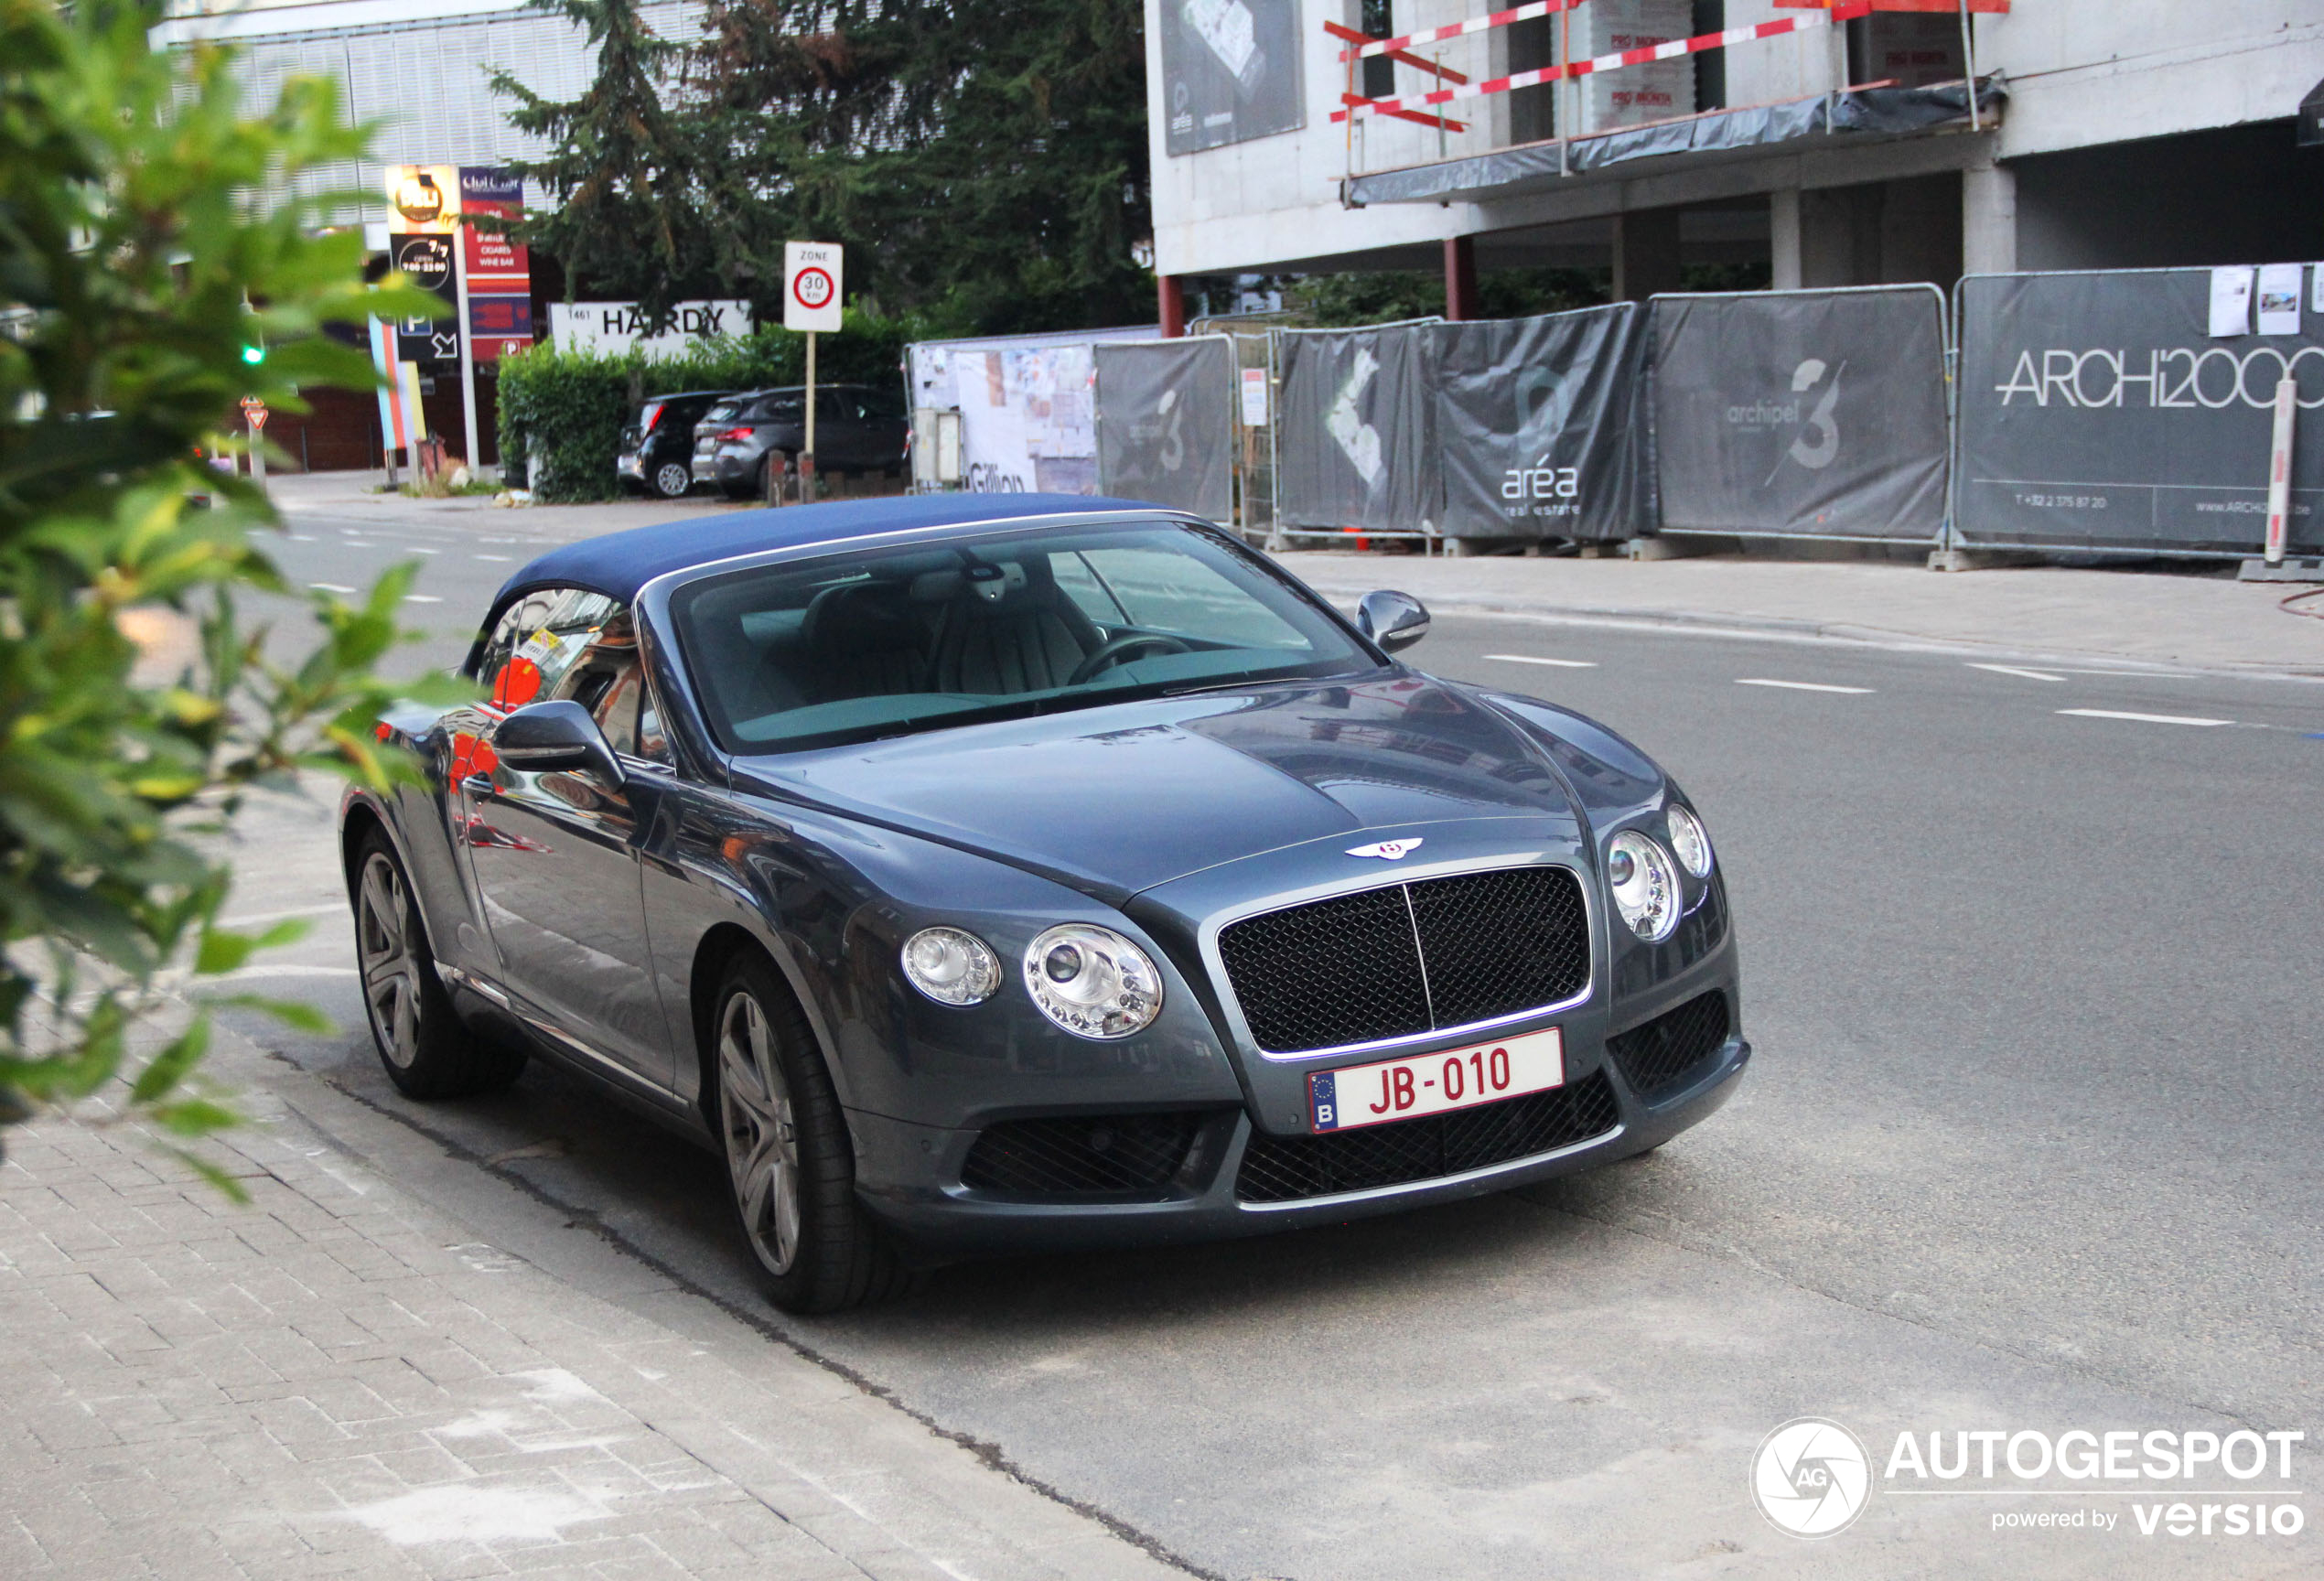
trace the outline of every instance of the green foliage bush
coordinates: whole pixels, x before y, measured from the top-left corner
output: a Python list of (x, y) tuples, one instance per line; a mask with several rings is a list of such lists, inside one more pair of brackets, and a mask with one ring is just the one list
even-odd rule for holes
[[(804, 383), (805, 340), (801, 335), (768, 326), (751, 335), (698, 339), (680, 356), (650, 360), (637, 351), (611, 356), (542, 345), (500, 362), (498, 414), (503, 457), (537, 457), (537, 471), (528, 460), (527, 482), (544, 501), (573, 502), (613, 498), (618, 489), (614, 468), (621, 431), (640, 402), (657, 394), (709, 389), (749, 390)], [(900, 391), (902, 352), (910, 340), (943, 334), (941, 327), (920, 317), (878, 317), (849, 308), (841, 332), (818, 339), (818, 382), (863, 384)]]
[[(395, 694), (371, 670), (400, 637), (394, 619), (410, 569), (389, 574), (358, 608), (287, 586), (255, 539), (277, 520), (263, 492), (202, 466), (196, 452), (238, 449), (227, 430), (242, 395), (301, 413), (300, 387), (371, 388), (369, 358), (318, 333), (324, 325), (435, 312), (436, 301), (403, 286), (365, 288), (360, 233), (324, 227), (350, 193), (284, 198), (298, 180), (365, 157), (368, 134), (344, 124), (331, 81), (294, 77), (262, 114), (248, 115), (228, 50), (154, 50), (146, 35), (165, 16), (160, 0), (0, 0), (0, 1127), (112, 1089), (113, 1111), (189, 1139), (232, 1122), (231, 1111), (189, 1084), (209, 1041), (208, 1003), (261, 1001), (195, 992), (191, 1021), (145, 1058), (132, 1045), (137, 1021), (170, 1007), (168, 972), (214, 981), (286, 933), (240, 935), (219, 926), (231, 875), (202, 845), (248, 789), (319, 769), (384, 786), (397, 771), (378, 751), (371, 726)], [(256, 591), (312, 610), (317, 640), (296, 663), (236, 615), (236, 592)], [(138, 634), (199, 636), (172, 680), (140, 673)], [(253, 329), (273, 350), (254, 367), (242, 354)], [(185, 1156), (231, 1192), (233, 1182), (189, 1153)], [(305, 1006), (269, 1006), (311, 1025)]]

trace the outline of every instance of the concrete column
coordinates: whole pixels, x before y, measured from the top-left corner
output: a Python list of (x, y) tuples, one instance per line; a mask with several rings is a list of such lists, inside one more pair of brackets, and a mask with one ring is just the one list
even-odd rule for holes
[(1166, 339), (1179, 338), (1186, 333), (1186, 319), (1183, 285), (1180, 277), (1173, 275), (1157, 275), (1157, 307), (1162, 337)]
[(1443, 244), (1443, 262), (1447, 319), (1456, 321), (1479, 317), (1478, 282), (1472, 236), (1463, 235), (1446, 239)]
[(1964, 169), (1962, 178), (1963, 217), (1963, 259), (1964, 274), (2010, 273), (2017, 269), (2017, 185), (2014, 171), (2006, 166), (1990, 165)]
[(1779, 290), (1795, 290), (1802, 287), (1802, 193), (1798, 188), (1780, 188), (1770, 194), (1772, 287)]
[(1614, 227), (1612, 299), (1641, 302), (1656, 294), (1677, 290), (1681, 285), (1679, 217), (1676, 210), (1646, 210), (1624, 212), (1615, 217)]

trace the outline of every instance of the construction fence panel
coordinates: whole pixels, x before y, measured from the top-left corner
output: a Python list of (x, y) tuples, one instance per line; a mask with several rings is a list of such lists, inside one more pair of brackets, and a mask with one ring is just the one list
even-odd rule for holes
[(1654, 521), (1652, 444), (1642, 417), (1647, 314), (1638, 304), (1626, 303), (1536, 317), (1452, 323), (1436, 328), (1436, 425), (1445, 492), (1440, 530), (1448, 537), (1557, 537), (1586, 541), (1622, 540), (1651, 531)]
[(1095, 347), (1098, 486), (1103, 494), (1153, 501), (1220, 521), (1228, 521), (1233, 508), (1232, 465), (1239, 443), (1236, 421), (1236, 346), (1225, 335)]
[(1675, 533), (1935, 542), (1944, 524), (1949, 445), (1945, 298), (1931, 285), (1655, 297), (1652, 303), (1652, 420), (1662, 529)]
[[(2298, 385), (2302, 428), (2324, 404), (2324, 314), (2310, 293), (2312, 271), (2288, 264), (2275, 271), (2179, 269), (1967, 276), (1960, 285), (1961, 377), (1955, 525), (1963, 542), (1976, 546), (2237, 555), (2255, 553), (2264, 542), (2276, 386), (2288, 374)], [(2310, 554), (2324, 548), (2324, 443), (2294, 444), (2289, 546)], [(2222, 288), (2218, 322), (2212, 318), (2215, 285)]]
[(1383, 536), (1434, 535), (1441, 510), (1443, 480), (1434, 434), (1433, 326), (1404, 325), (1346, 330), (1291, 330), (1281, 335), (1281, 391), (1277, 463), (1282, 525), (1288, 532), (1355, 530)]

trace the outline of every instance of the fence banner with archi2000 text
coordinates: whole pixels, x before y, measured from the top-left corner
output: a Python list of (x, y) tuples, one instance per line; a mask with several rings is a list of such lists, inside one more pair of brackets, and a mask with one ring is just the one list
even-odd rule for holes
[(2168, 552), (2254, 553), (2264, 540), (2276, 387), (2288, 371), (2300, 390), (2287, 537), (2294, 549), (2324, 547), (2324, 320), (2308, 289), (2276, 320), (2299, 325), (2297, 333), (2211, 335), (2211, 269), (1969, 276), (1960, 287), (1963, 344), (1956, 526), (1969, 543)]

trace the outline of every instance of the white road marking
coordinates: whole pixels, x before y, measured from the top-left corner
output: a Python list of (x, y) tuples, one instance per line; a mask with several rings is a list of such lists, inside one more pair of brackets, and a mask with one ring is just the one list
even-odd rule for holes
[(478, 554), (471, 556), (475, 561), (493, 563), (509, 563), (512, 557), (504, 555), (482, 554)]
[(1568, 668), (1598, 668), (1598, 662), (1526, 655), (1496, 653), (1484, 655), (1487, 660)]
[(351, 595), (357, 592), (356, 588), (347, 586), (317, 582), (309, 584), (310, 588), (343, 595)]
[(2176, 670), (2152, 669), (2086, 669), (2060, 668), (2060, 674), (2127, 678), (2204, 678), (2200, 672)]
[(2195, 726), (2213, 727), (2233, 725), (2233, 720), (2204, 717), (2167, 715), (2141, 713), (2091, 709), (2069, 709), (2057, 711), (2060, 715)]
[(434, 555), (442, 552), (438, 549), (415, 545), (402, 546), (409, 553), (425, 555)]
[(286, 537), (289, 541), (306, 543), (312, 543), (317, 541), (312, 534), (288, 533)]
[(403, 602), (421, 604), (438, 604), (444, 601), (440, 597), (412, 594), (404, 596)]
[(1871, 694), (1874, 689), (1852, 686), (1760, 678), (1742, 678), (1736, 681), (1737, 684), (1790, 689), (1840, 694)]
[(1973, 661), (1968, 663), (1968, 667), (1996, 673), (2045, 682), (2060, 683), (2064, 680), (2063, 674), (2010, 666)]

